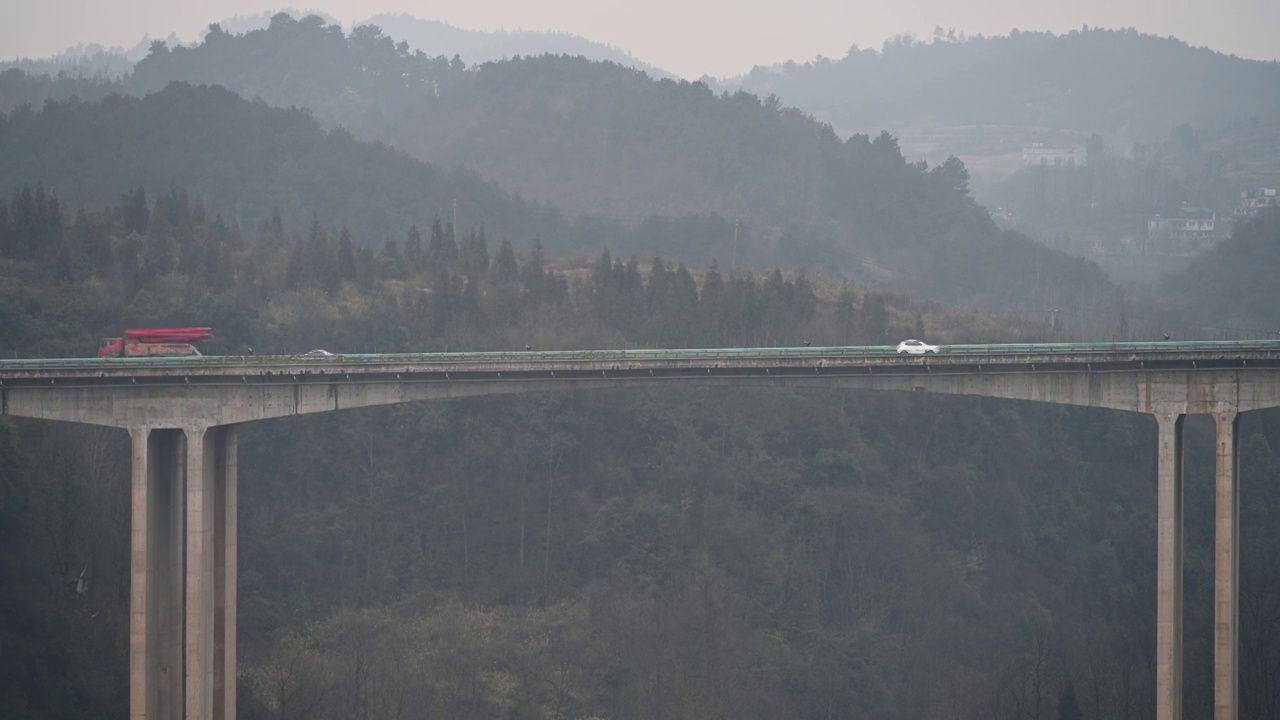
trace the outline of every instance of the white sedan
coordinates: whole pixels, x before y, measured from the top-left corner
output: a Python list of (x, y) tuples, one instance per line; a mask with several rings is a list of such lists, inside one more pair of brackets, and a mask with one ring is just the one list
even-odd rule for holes
[(939, 347), (925, 343), (922, 341), (914, 339), (907, 339), (898, 344), (897, 351), (900, 354), (920, 355), (931, 354), (937, 354), (939, 351)]

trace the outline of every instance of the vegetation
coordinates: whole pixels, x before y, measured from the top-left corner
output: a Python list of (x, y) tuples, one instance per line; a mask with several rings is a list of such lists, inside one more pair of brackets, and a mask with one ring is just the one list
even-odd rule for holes
[(1178, 40), (1125, 30), (1084, 29), (1063, 34), (1013, 31), (1009, 36), (971, 37), (938, 31), (929, 43), (905, 36), (886, 43), (881, 50), (852, 48), (844, 58), (756, 68), (740, 81), (742, 89), (761, 94), (774, 94), (843, 128), (899, 127), (916, 122), (942, 126), (1015, 125), (1107, 134), (1123, 130), (1134, 141), (1166, 136), (1181, 123), (1200, 127), (1221, 125), (1225, 108), (1234, 119), (1273, 120), (1280, 116), (1280, 63), (1252, 61), (1192, 47)]
[[(241, 718), (921, 718), (1154, 718), (1155, 425), (1148, 416), (987, 399), (809, 389), (679, 387), (439, 401), (247, 424), (239, 438), (239, 713)], [(884, 344), (914, 335), (938, 343), (1207, 335), (1199, 324), (1279, 328), (1273, 307), (1278, 218), (1261, 217), (1169, 285), (1158, 308), (1139, 310), (1091, 264), (1000, 229), (972, 198), (963, 162), (909, 163), (891, 133), (848, 136), (779, 101), (568, 57), (519, 58), (475, 67), (416, 51), (369, 26), (347, 33), (319, 18), (276, 15), (265, 29), (236, 34), (216, 27), (192, 49), (156, 44), (128, 78), (0, 76), (0, 358), (85, 356), (125, 327), (212, 325), (211, 354), (593, 348)], [(129, 443), (123, 431), (0, 419), (0, 718), (123, 717), (128, 709)], [(854, 79), (871, 122), (932, 108), (967, 123), (989, 110), (1031, 123), (1055, 116), (1112, 129), (1161, 122), (1161, 73), (1203, 60), (1211, 100), (1274, 118), (1274, 64), (1244, 63), (1131, 32), (1086, 32), (892, 46), (751, 81)], [(1280, 719), (1280, 412), (1242, 418), (1241, 716)], [(1187, 420), (1186, 715), (1212, 713), (1213, 507), (1211, 422)], [(1220, 192), (1215, 173), (1189, 174), (1176, 190), (1147, 172), (1160, 158), (1035, 177), (1007, 190), (1056, 221), (1098, 201), (1121, 216), (1163, 194)], [(919, 72), (931, 97), (869, 103), (878, 82)], [(1190, 168), (1213, 155), (1190, 125), (1171, 136)], [(955, 100), (948, 81), (972, 71), (991, 91)], [(1138, 45), (1164, 70), (1123, 60)], [(1095, 70), (1079, 85), (1077, 60)], [(1057, 107), (1067, 87), (1080, 102)]]
[(1194, 263), (1184, 272), (1166, 279), (1161, 288), (1161, 302), (1200, 323), (1234, 326), (1253, 329), (1272, 338), (1280, 337), (1280, 312), (1275, 303), (1276, 278), (1280, 276), (1280, 211), (1261, 214), (1235, 231), (1232, 236)]
[[(69, 201), (103, 205), (120, 186), (190, 186), (228, 220), (251, 224), (276, 205), (289, 225), (307, 223), (314, 198), (324, 224), (347, 222), (358, 245), (375, 245), (458, 205), (465, 216), (484, 217), (495, 237), (543, 238), (552, 253), (597, 253), (602, 247), (705, 265), (712, 261), (761, 268), (778, 264), (819, 270), (944, 301), (1003, 307), (1012, 302), (1030, 312), (1057, 306), (1096, 307), (1114, 316), (1122, 298), (1097, 267), (1000, 230), (968, 194), (968, 171), (955, 159), (932, 168), (905, 160), (893, 136), (854, 136), (844, 141), (800, 113), (745, 94), (717, 98), (699, 84), (654, 82), (631, 70), (551, 57), (487, 66), (458, 82), (447, 103), (429, 96), (418, 115), (441, 119), (404, 126), (416, 132), (447, 132), (457, 141), (474, 132), (473, 161), (483, 169), (487, 157), (539, 168), (537, 186), (636, 197), (620, 185), (636, 182), (635, 170), (659, 197), (626, 205), (636, 214), (570, 217), (509, 195), (468, 171), (429, 165), (383, 146), (358, 141), (346, 130), (323, 131), (306, 110), (275, 110), (216, 88), (174, 85), (140, 99), (110, 97), (99, 102), (50, 102), (39, 112), (19, 108), (0, 124), (0, 147), (10, 159), (0, 177), (14, 186), (35, 178), (70, 193)], [(152, 52), (135, 77), (155, 77), (164, 57), (179, 65), (215, 52), (241, 58), (252, 54), (231, 36), (191, 49)], [(567, 119), (554, 110), (556, 93), (574, 97), (578, 110)], [(398, 63), (426, 63), (393, 49), (386, 76), (399, 77)], [(329, 38), (328, 29), (300, 24), (289, 31), (303, 37)], [(507, 186), (526, 171), (508, 165), (499, 175)], [(620, 124), (606, 131), (597, 118), (612, 118)], [(353, 56), (359, 41), (336, 46)], [(431, 146), (446, 146), (442, 135)]]
[[(1154, 424), (1138, 416), (977, 398), (744, 388), (573, 393), (428, 403), (247, 425), (240, 441), (240, 713), (242, 717), (830, 717), (834, 716), (1003, 718), (1048, 717), (1073, 702), (1098, 718), (1153, 717)], [(272, 213), (253, 229), (226, 223), (185, 190), (127, 191), (107, 209), (69, 211), (49, 190), (23, 188), (0, 212), (0, 354), (89, 355), (96, 335), (134, 325), (213, 324), (221, 352), (464, 348), (653, 346), (881, 342), (922, 331), (927, 337), (1033, 339), (1048, 330), (851, 287), (829, 287), (800, 275), (728, 273), (609, 256), (556, 264), (535, 245), (490, 249), (482, 228), (455, 234), (443, 223), (373, 249), (353, 247), (339, 225), (286, 226)], [(0, 642), (0, 714), (14, 718), (125, 714), (128, 607), (128, 443), (118, 430), (0, 421)], [(1268, 412), (1244, 420), (1242, 668), (1264, 668), (1280, 659), (1277, 625), (1280, 464), (1272, 455), (1280, 418)], [(1189, 657), (1207, 657), (1211, 644), (1212, 486), (1195, 481), (1187, 487)], [(1189, 425), (1189, 475), (1212, 475), (1212, 427), (1192, 420)], [(1274, 677), (1246, 673), (1240, 691), (1252, 718), (1277, 701)], [(1212, 682), (1208, 664), (1190, 663), (1187, 713), (1208, 714)]]

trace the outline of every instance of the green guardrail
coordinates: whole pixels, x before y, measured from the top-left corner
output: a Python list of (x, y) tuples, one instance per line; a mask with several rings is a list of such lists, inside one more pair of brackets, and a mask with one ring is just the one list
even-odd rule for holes
[[(268, 366), (301, 362), (325, 364), (405, 362), (414, 363), (462, 363), (587, 361), (749, 359), (816, 356), (859, 357), (896, 356), (896, 346), (842, 346), (838, 347), (794, 347), (760, 348), (589, 350), (515, 351), (376, 354), (336, 354), (329, 356), (185, 356), (124, 358), (0, 359), (0, 370), (17, 367), (78, 368), (122, 366), (137, 367), (163, 367), (218, 366), (227, 364)], [(1173, 342), (975, 344), (939, 345), (939, 354), (956, 356), (997, 355), (1184, 352), (1280, 351), (1280, 340), (1260, 341), (1209, 341)]]

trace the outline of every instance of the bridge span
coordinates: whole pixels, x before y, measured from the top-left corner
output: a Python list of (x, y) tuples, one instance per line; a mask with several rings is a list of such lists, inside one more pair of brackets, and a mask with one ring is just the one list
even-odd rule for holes
[(369, 355), (0, 360), (0, 413), (15, 416), (127, 428), (132, 438), (130, 716), (135, 720), (231, 720), (235, 717), (237, 432), (242, 423), (287, 416), (442, 398), (679, 383), (797, 386), (958, 394), (1078, 405), (1152, 414), (1158, 422), (1157, 719), (1182, 719), (1183, 418), (1188, 414), (1212, 414), (1216, 423), (1214, 719), (1238, 718), (1238, 418), (1242, 412), (1280, 406), (1280, 341), (1234, 342), (991, 345), (948, 345), (938, 355), (900, 356), (887, 347), (578, 351)]

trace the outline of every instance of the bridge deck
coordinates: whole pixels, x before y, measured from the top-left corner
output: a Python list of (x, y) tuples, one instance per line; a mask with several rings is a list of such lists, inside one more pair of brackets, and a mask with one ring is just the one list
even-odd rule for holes
[(327, 356), (217, 356), (0, 360), (0, 388), (134, 385), (166, 386), (179, 384), (282, 383), (334, 380), (349, 382), (390, 379), (459, 381), (472, 380), (590, 377), (688, 377), (695, 373), (714, 376), (894, 374), (919, 375), (1019, 372), (1109, 372), (1168, 369), (1280, 368), (1280, 341), (1220, 342), (1023, 344), (943, 346), (941, 354), (922, 356), (898, 355), (893, 346), (718, 349), (670, 349), (392, 354), (347, 354)]

